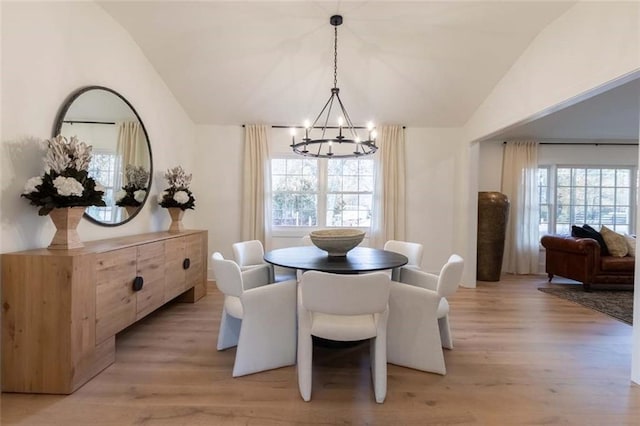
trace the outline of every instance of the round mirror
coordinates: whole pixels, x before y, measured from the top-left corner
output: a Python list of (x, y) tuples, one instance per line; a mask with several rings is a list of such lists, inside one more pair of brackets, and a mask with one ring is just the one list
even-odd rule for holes
[(93, 147), (89, 174), (106, 188), (104, 198), (107, 207), (90, 206), (86, 209), (85, 216), (94, 223), (105, 226), (115, 226), (128, 222), (141, 210), (148, 197), (152, 173), (152, 157), (148, 135), (143, 123), (134, 108), (123, 96), (111, 89), (99, 86), (89, 86), (74, 92), (64, 104), (56, 120), (53, 137), (61, 134), (68, 138), (73, 136)]

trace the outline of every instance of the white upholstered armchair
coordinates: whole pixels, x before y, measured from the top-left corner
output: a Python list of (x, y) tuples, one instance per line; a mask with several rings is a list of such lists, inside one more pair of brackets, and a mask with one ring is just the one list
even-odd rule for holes
[(386, 396), (387, 380), (386, 335), (387, 331), (388, 305), (390, 280), (388, 275), (380, 272), (358, 275), (347, 275), (311, 271), (303, 273), (299, 287), (298, 298), (298, 381), (301, 397), (306, 401), (311, 400), (312, 380), (312, 336), (339, 341), (354, 341), (370, 339), (371, 367), (375, 398), (378, 403), (383, 403)]
[(392, 280), (397, 281), (399, 280), (399, 273), (402, 268), (420, 269), (423, 255), (423, 244), (396, 240), (388, 240), (384, 245), (384, 250), (395, 252), (403, 255), (408, 258), (408, 263), (402, 267), (393, 271)]
[(288, 273), (278, 274), (275, 273), (274, 266), (264, 261), (264, 248), (262, 244), (259, 240), (251, 240), (234, 243), (232, 246), (235, 261), (243, 271), (257, 266), (268, 267), (270, 271), (270, 282), (276, 282), (285, 281), (296, 278), (295, 270)]
[(270, 269), (262, 267), (250, 268), (244, 271), (233, 261), (224, 259), (222, 255), (216, 252), (211, 256), (217, 287), (224, 295), (224, 301), (217, 345), (219, 351), (230, 347), (237, 346), (235, 361), (232, 375), (235, 377), (295, 364), (296, 358), (296, 281), (292, 280), (270, 285)]
[(448, 349), (453, 349), (453, 341), (450, 329), (449, 316), (450, 306), (447, 299), (455, 293), (459, 285), (462, 278), (464, 263), (463, 259), (457, 254), (453, 254), (449, 258), (447, 262), (442, 268), (439, 275), (411, 269), (403, 269), (400, 274), (400, 282), (430, 290), (436, 292), (440, 298), (437, 313), (442, 346)]

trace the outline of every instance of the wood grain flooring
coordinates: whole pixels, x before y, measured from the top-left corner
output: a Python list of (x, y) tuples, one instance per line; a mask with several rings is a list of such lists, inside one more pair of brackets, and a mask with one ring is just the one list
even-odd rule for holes
[(388, 397), (383, 405), (375, 404), (370, 377), (367, 344), (345, 349), (314, 348), (313, 400), (304, 403), (298, 393), (295, 367), (288, 367), (234, 379), (230, 376), (236, 349), (219, 352), (215, 349), (222, 298), (214, 287), (205, 298), (195, 304), (172, 303), (120, 333), (117, 338), (116, 362), (70, 396), (14, 394), (1, 394), (1, 420), (2, 425), (398, 425), (509, 425), (532, 424), (559, 425), (640, 425), (640, 387), (630, 383), (631, 327), (603, 314), (536, 290), (546, 283), (546, 276), (505, 277), (500, 283), (479, 283), (477, 289), (460, 289), (450, 300), (455, 349), (445, 352), (448, 375), (441, 376), (388, 365)]

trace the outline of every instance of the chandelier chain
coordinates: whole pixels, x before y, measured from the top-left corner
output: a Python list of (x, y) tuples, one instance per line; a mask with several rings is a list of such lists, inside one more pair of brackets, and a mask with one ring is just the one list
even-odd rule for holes
[(337, 34), (338, 30), (336, 25), (334, 28), (334, 88), (337, 88)]

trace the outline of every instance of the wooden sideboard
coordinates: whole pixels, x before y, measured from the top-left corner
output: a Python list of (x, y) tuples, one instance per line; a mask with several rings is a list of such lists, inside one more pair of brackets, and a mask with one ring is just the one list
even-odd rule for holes
[(87, 242), (83, 248), (70, 250), (39, 249), (13, 253), (2, 254), (2, 391), (13, 392), (69, 394), (115, 361), (115, 334), (176, 297), (185, 302), (194, 302), (206, 294), (207, 248), (207, 231), (189, 230), (174, 233), (160, 232)]

